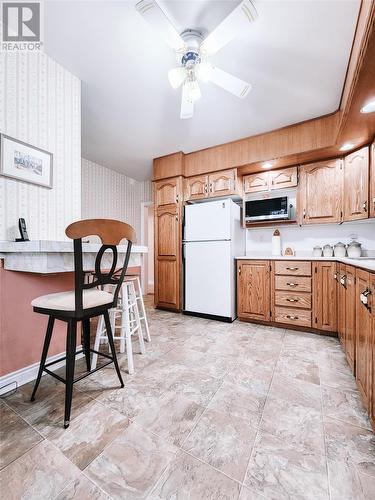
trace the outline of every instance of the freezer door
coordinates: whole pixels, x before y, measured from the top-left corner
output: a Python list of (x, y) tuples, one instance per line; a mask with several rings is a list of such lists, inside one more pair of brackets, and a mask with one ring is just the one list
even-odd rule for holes
[(192, 242), (184, 244), (185, 266), (185, 310), (187, 311), (218, 316), (222, 316), (234, 319), (235, 315), (234, 280), (234, 263), (231, 254), (231, 241), (217, 241), (215, 242)]
[(185, 229), (184, 240), (189, 241), (199, 241), (222, 240), (226, 240), (231, 238), (231, 206), (232, 200), (227, 199), (223, 200), (189, 205), (185, 206)]

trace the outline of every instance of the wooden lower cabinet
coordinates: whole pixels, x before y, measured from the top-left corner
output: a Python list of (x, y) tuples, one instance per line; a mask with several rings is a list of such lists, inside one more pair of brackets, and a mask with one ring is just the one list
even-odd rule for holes
[[(370, 272), (358, 269), (356, 271), (356, 364), (356, 381), (364, 403), (367, 408), (369, 408), (372, 353), (371, 337), (374, 337), (371, 333), (372, 326), (371, 323), (371, 305), (364, 305), (361, 300), (361, 296), (370, 292)], [(368, 296), (369, 304), (371, 304), (371, 296)]]
[(181, 244), (182, 233), (181, 214), (181, 208), (178, 206), (172, 206), (168, 208), (160, 208), (155, 211), (155, 304), (157, 307), (175, 310), (181, 310), (181, 281), (182, 267)]
[(369, 201), (370, 209), (369, 216), (371, 217), (375, 217), (375, 142), (373, 142), (370, 149), (370, 197)]
[(237, 309), (238, 317), (244, 319), (253, 319), (263, 321), (270, 321), (271, 317), (271, 297), (270, 278), (271, 274), (269, 261), (243, 260), (237, 260)]
[(370, 288), (371, 292), (370, 303), (371, 310), (370, 343), (371, 347), (370, 362), (370, 388), (369, 409), (369, 413), (372, 426), (375, 432), (375, 273), (370, 273)]
[(345, 268), (345, 310), (345, 346), (344, 344), (347, 360), (352, 370), (353, 374), (355, 374), (356, 344), (356, 270), (354, 267), (346, 265)]
[(337, 282), (335, 276), (337, 273), (337, 266), (336, 262), (323, 261), (319, 262), (314, 262), (313, 285), (313, 315), (314, 319), (313, 326), (320, 330), (333, 332), (337, 332)]
[(337, 329), (339, 338), (342, 345), (345, 350), (346, 336), (346, 265), (341, 263), (337, 265), (335, 277), (337, 285), (337, 297), (338, 301), (337, 306)]

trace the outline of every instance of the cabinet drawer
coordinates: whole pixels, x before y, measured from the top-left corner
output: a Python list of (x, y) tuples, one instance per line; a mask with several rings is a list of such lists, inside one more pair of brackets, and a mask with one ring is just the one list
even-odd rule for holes
[(311, 272), (312, 268), (311, 262), (301, 261), (275, 261), (275, 275), (288, 275), (307, 276), (311, 276)]
[(306, 292), (311, 292), (311, 277), (289, 276), (275, 276), (275, 290), (299, 291)]
[(282, 306), (298, 308), (311, 309), (312, 303), (312, 298), (310, 293), (295, 293), (291, 292), (275, 291), (275, 306)]
[(311, 317), (311, 311), (293, 308), (275, 307), (275, 322), (289, 324), (293, 324), (301, 326), (310, 327), (312, 326)]

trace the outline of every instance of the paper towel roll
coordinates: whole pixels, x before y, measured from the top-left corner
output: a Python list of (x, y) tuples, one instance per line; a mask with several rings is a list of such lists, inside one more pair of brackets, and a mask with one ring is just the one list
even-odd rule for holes
[(281, 238), (280, 233), (278, 229), (276, 229), (273, 234), (272, 239), (272, 255), (281, 255)]

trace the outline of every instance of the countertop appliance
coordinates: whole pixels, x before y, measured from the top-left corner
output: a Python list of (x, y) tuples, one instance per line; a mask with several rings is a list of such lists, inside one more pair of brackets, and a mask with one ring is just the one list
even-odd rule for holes
[(184, 313), (188, 314), (231, 322), (236, 318), (236, 279), (235, 256), (245, 254), (245, 232), (241, 225), (241, 208), (230, 199), (224, 199), (185, 206), (183, 251), (184, 265)]
[(251, 221), (275, 220), (290, 219), (290, 212), (288, 198), (287, 196), (282, 196), (280, 197), (266, 198), (247, 200), (245, 203), (245, 221)]

